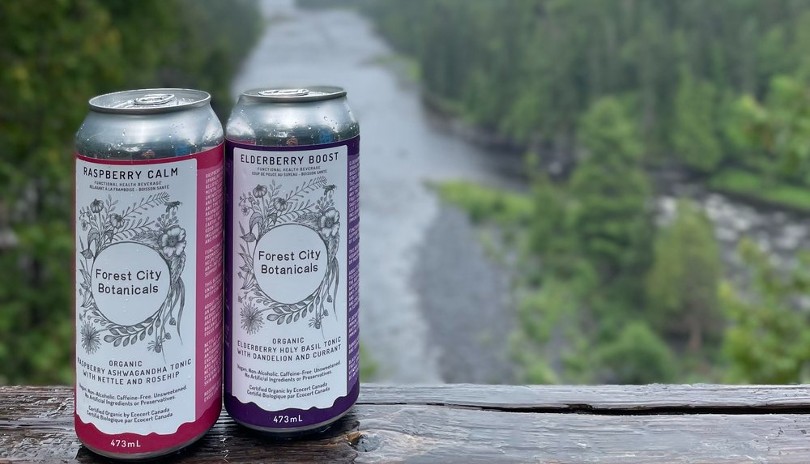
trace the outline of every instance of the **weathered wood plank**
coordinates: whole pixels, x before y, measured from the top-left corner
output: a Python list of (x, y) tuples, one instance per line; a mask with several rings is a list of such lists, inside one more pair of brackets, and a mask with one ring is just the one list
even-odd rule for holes
[[(463, 386), (401, 387), (373, 385), (364, 388), (360, 403), (353, 412), (324, 435), (309, 440), (274, 442), (237, 427), (224, 413), (213, 430), (194, 446), (173, 458), (174, 462), (471, 462), (634, 463), (736, 463), (740, 462), (805, 463), (810, 461), (810, 415), (800, 414), (745, 413), (746, 406), (736, 406), (734, 414), (701, 413), (691, 414), (575, 414), (563, 408), (558, 412), (526, 412), (519, 408), (499, 410), (501, 404), (523, 404), (523, 399), (500, 396), (506, 392), (524, 390), (518, 387)], [(72, 391), (64, 387), (0, 387), (0, 461), (104, 462), (81, 447), (72, 430)], [(762, 387), (756, 394), (755, 408), (769, 401), (765, 392), (771, 390), (779, 405), (787, 403), (789, 387)], [(581, 388), (597, 396), (601, 387), (554, 387), (581, 403), (575, 393)], [(556, 403), (547, 390), (531, 387), (531, 391), (542, 392), (545, 403)], [(725, 387), (710, 388), (706, 385), (697, 390), (723, 391)], [(739, 398), (729, 396), (727, 403), (739, 403)], [(408, 404), (412, 398), (425, 404)], [(472, 403), (486, 403), (483, 410)], [(606, 392), (612, 392), (614, 387), (604, 387)], [(683, 394), (686, 404), (693, 403)]]
[[(462, 406), (508, 410), (517, 409), (585, 412), (618, 411), (637, 411), (669, 409), (721, 409), (789, 410), (797, 412), (810, 411), (810, 385), (765, 386), (737, 385), (654, 385), (546, 386), (472, 385), (468, 384), (420, 385), (402, 386), (364, 383), (358, 404), (412, 404)], [(49, 404), (54, 400), (48, 395), (64, 396), (64, 391), (70, 392), (68, 387), (0, 387), (0, 407), (4, 397), (19, 397)], [(0, 408), (0, 419), (15, 409), (9, 405), (10, 409)], [(27, 406), (23, 411), (30, 412)]]
[(555, 385), (529, 386), (452, 384), (423, 386), (417, 385), (399, 386), (375, 384), (364, 384), (360, 400), (361, 404), (416, 404), (478, 407), (487, 409), (550, 412), (644, 412), (675, 411), (683, 413), (717, 410), (732, 412), (736, 409), (764, 412), (775, 411), (810, 412), (810, 385), (767, 386), (698, 384), (694, 385), (640, 385), (559, 386)]
[[(175, 457), (176, 462), (383, 462), (395, 460), (422, 462), (527, 462), (535, 461), (567, 463), (589, 462), (598, 463), (683, 463), (704, 462), (727, 463), (746, 462), (805, 463), (810, 455), (810, 443), (806, 434), (810, 427), (810, 418), (800, 415), (729, 416), (725, 415), (653, 416), (619, 416), (615, 417), (569, 414), (526, 414), (446, 408), (434, 406), (360, 406), (355, 414), (345, 420), (332, 432), (316, 440), (293, 442), (272, 442), (246, 432), (225, 418), (198, 444)], [(0, 456), (13, 459), (72, 462), (102, 462), (80, 447), (67, 423), (60, 427), (32, 428), (0, 437)], [(7, 448), (6, 438), (16, 445)]]

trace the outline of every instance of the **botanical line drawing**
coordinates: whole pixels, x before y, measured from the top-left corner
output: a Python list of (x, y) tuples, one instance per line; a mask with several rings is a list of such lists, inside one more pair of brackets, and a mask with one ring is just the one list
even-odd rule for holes
[[(186, 261), (186, 230), (179, 225), (177, 212), (181, 205), (180, 201), (170, 201), (169, 194), (164, 192), (142, 198), (118, 212), (118, 200), (108, 196), (106, 200), (96, 199), (80, 209), (77, 218), (83, 232), (79, 235), (80, 247), (80, 280), (79, 295), (81, 299), (79, 315), (81, 347), (89, 354), (96, 352), (104, 342), (116, 347), (132, 345), (147, 341), (147, 350), (165, 354), (165, 344), (172, 339), (171, 327), (175, 327), (175, 332), (181, 344), (180, 325), (185, 304), (185, 285), (181, 277)], [(99, 308), (92, 291), (92, 270), (96, 259), (102, 251), (116, 244), (130, 242), (144, 245), (156, 251), (166, 263), (169, 270), (169, 289), (166, 297), (153, 313), (140, 322), (129, 325), (116, 324)], [(157, 217), (153, 217), (155, 212), (161, 212)]]
[[(322, 176), (304, 182), (288, 191), (283, 190), (282, 186), (273, 181), (266, 185), (260, 184), (239, 196), (239, 207), (245, 221), (240, 221), (239, 255), (241, 259), (238, 274), (243, 283), (238, 295), (240, 306), (241, 327), (250, 334), (258, 333), (264, 326), (265, 322), (279, 325), (295, 323), (309, 315), (308, 326), (322, 331), (324, 319), (331, 311), (336, 320), (335, 302), (339, 280), (339, 268), (338, 259), (340, 215), (335, 206), (334, 197), (335, 185), (327, 184), (326, 178)], [(299, 302), (285, 303), (276, 301), (261, 289), (255, 275), (253, 257), (257, 244), (265, 234), (275, 227), (288, 224), (302, 225), (316, 232), (327, 248), (327, 266), (322, 280), (314, 292)]]

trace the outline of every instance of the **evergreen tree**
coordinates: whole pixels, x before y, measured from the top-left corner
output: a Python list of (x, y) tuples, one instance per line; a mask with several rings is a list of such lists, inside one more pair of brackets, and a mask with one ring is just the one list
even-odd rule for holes
[(807, 383), (810, 364), (810, 331), (806, 330), (810, 322), (810, 314), (804, 309), (797, 307), (797, 302), (810, 291), (810, 276), (807, 272), (810, 261), (810, 256), (802, 256), (798, 267), (788, 274), (776, 269), (765, 254), (752, 242), (747, 240), (740, 243), (740, 252), (744, 260), (753, 270), (753, 294), (746, 295), (728, 284), (724, 285), (721, 295), (721, 301), (731, 322), (725, 334), (724, 349), (730, 363), (727, 379), (733, 382), (763, 384)]
[(687, 201), (683, 201), (678, 204), (677, 216), (672, 224), (660, 231), (655, 241), (653, 264), (647, 279), (647, 306), (649, 318), (658, 332), (677, 339), (693, 353), (698, 353), (703, 349), (706, 338), (718, 334), (722, 326), (722, 316), (718, 302), (718, 286), (722, 273), (718, 245), (713, 233), (713, 226), (696, 206)]
[[(214, 101), (225, 103), (230, 99), (229, 78), (260, 30), (255, 3), (249, 0), (229, 2), (178, 0), (109, 1), (67, 0), (56, 2), (0, 2), (0, 55), (3, 65), (0, 80), (0, 232), (0, 383), (70, 383), (72, 376), (70, 349), (73, 339), (71, 260), (74, 246), (71, 222), (72, 203), (73, 137), (87, 110), (87, 100), (97, 94), (133, 87), (198, 86), (214, 91)], [(220, 60), (222, 53), (233, 57), (228, 60)]]
[(674, 381), (676, 376), (675, 359), (670, 349), (662, 339), (643, 322), (634, 320), (624, 327), (615, 340), (609, 342), (599, 348), (597, 355), (601, 369), (606, 371), (602, 376), (608, 383), (627, 384), (664, 383)]
[(573, 258), (576, 254), (576, 243), (571, 239), (567, 199), (562, 189), (552, 184), (546, 176), (540, 175), (533, 180), (531, 200), (533, 210), (532, 219), (527, 225), (528, 233), (527, 247), (530, 255), (538, 258), (542, 262), (541, 273), (549, 274), (553, 272), (563, 273), (575, 264)]
[[(595, 101), (606, 96), (621, 97), (630, 102), (628, 114), (638, 121), (646, 155), (671, 156), (700, 171), (713, 172), (724, 155), (734, 162), (738, 152), (723, 153), (725, 142), (719, 129), (728, 101), (747, 93), (757, 100), (766, 98), (772, 76), (779, 74), (803, 79), (810, 75), (810, 60), (806, 51), (810, 42), (810, 3), (793, 0), (754, 1), (750, 0), (627, 1), (509, 0), (498, 2), (459, 0), (353, 0), (376, 19), (382, 31), (401, 50), (415, 57), (421, 66), (425, 87), (431, 96), (476, 124), (525, 143), (545, 142), (570, 155), (579, 120)], [(676, 71), (688, 68), (687, 74)]]
[(623, 274), (632, 274), (644, 269), (650, 248), (651, 227), (647, 203), (650, 192), (649, 183), (641, 165), (641, 148), (636, 127), (618, 100), (606, 97), (595, 103), (581, 121), (578, 139), (583, 151), (583, 157), (571, 180), (570, 192), (576, 204), (572, 229), (578, 238), (579, 247), (596, 268), (606, 282)]
[(747, 149), (749, 158), (748, 164), (768, 174), (774, 178), (783, 177), (810, 185), (810, 90), (807, 82), (791, 76), (775, 76), (771, 82), (768, 95), (764, 102), (759, 102), (751, 96), (740, 97), (736, 107), (737, 111), (736, 118), (729, 123), (729, 130), (739, 146)]
[(723, 148), (719, 136), (720, 132), (718, 128), (719, 106), (717, 93), (713, 85), (707, 81), (697, 81), (689, 71), (683, 72), (675, 99), (672, 132), (672, 145), (678, 157), (689, 167), (704, 172), (713, 172), (723, 157)]

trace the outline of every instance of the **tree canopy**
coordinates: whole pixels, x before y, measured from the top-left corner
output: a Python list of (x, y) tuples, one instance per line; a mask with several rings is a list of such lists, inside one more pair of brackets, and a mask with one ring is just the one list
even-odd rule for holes
[(212, 92), (214, 105), (222, 109), (230, 108), (230, 78), (262, 27), (253, 1), (181, 0), (62, 0), (45, 2), (0, 1), (0, 59), (4, 65), (0, 75), (0, 233), (0, 340), (0, 383), (49, 383), (70, 381), (73, 328), (71, 308), (72, 204), (73, 136), (86, 113), (89, 97), (111, 91), (139, 87), (196, 87)]

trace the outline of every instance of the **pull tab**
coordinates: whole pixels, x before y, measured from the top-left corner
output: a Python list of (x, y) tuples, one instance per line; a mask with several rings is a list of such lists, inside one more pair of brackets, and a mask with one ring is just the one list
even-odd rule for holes
[(134, 99), (134, 104), (137, 106), (162, 106), (172, 102), (176, 100), (175, 94), (160, 94), (148, 94)]
[(277, 96), (281, 97), (290, 96), (305, 96), (310, 93), (308, 89), (300, 88), (298, 89), (280, 89), (264, 90), (257, 93), (262, 96)]

